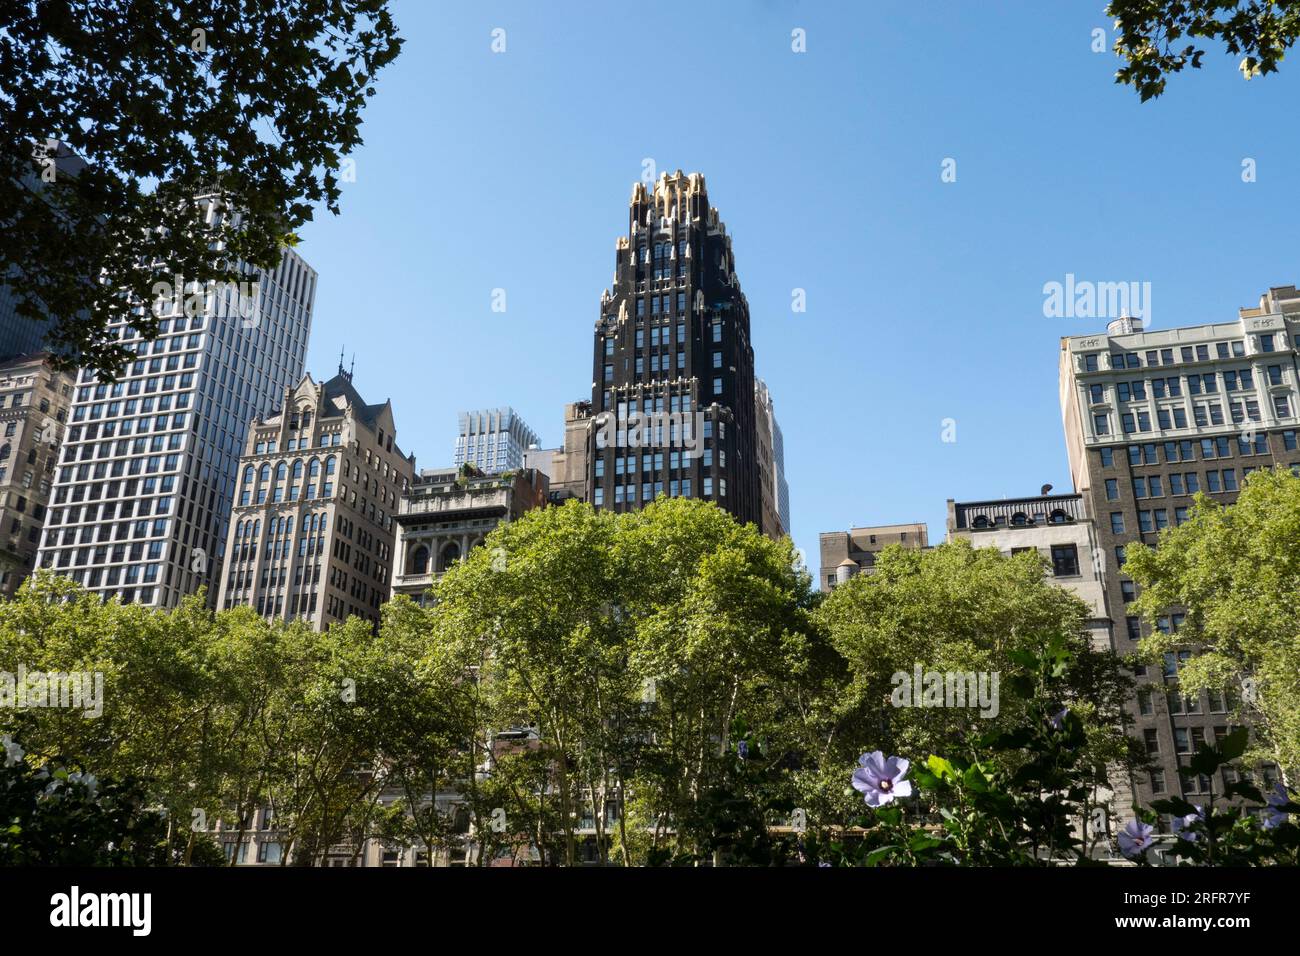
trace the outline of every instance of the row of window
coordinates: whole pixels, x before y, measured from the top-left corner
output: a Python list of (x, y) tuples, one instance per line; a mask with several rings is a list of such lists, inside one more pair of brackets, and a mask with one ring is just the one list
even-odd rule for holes
[[(638, 497), (637, 484), (615, 485), (612, 500), (614, 505), (621, 504), (649, 503), (667, 491), (668, 497), (692, 497), (692, 479), (671, 479), (667, 483), (660, 481), (640, 483), (640, 496)], [(702, 493), (704, 497), (714, 497), (714, 478), (705, 476), (702, 480)], [(593, 490), (593, 504), (599, 508), (605, 505), (604, 487), (597, 486)], [(725, 498), (727, 493), (726, 478), (718, 478), (717, 483), (717, 498)]]
[[(1165, 497), (1166, 477), (1170, 496), (1191, 496), (1202, 490), (1198, 474), (1194, 472), (1176, 473), (1166, 475), (1135, 476), (1132, 480), (1133, 495), (1137, 499)], [(1205, 490), (1212, 493), (1239, 490), (1235, 468), (1205, 471)], [(1119, 500), (1119, 479), (1105, 479), (1105, 492), (1107, 500)], [(1249, 474), (1249, 470), (1244, 470), (1244, 474)]]
[[(1225, 436), (1195, 440), (1184, 440), (1126, 446), (1129, 464), (1134, 467), (1161, 464), (1161, 449), (1167, 463), (1195, 461), (1198, 447), (1202, 459), (1208, 460), (1231, 457), (1235, 451), (1242, 456), (1269, 454), (1268, 432), (1260, 432), (1250, 436), (1243, 434), (1235, 437)], [(1102, 468), (1106, 469), (1114, 467), (1115, 448), (1108, 447), (1099, 449), (1099, 458)], [(1284, 450), (1295, 451), (1298, 445), (1296, 430), (1280, 431)]]
[[(1225, 420), (1222, 403), (1194, 403), (1192, 407), (1194, 424), (1199, 427), (1225, 424)], [(1157, 412), (1157, 427), (1162, 430), (1187, 427), (1188, 422), (1185, 405), (1158, 407)], [(1150, 410), (1139, 410), (1135, 412), (1124, 412), (1120, 414), (1121, 429), (1123, 434), (1145, 433), (1152, 430)], [(1229, 402), (1229, 414), (1233, 423), (1240, 425), (1248, 421), (1260, 423), (1261, 419), (1258, 401), (1251, 399), (1243, 402)], [(1290, 395), (1272, 395), (1273, 410), (1277, 418), (1282, 419), (1292, 417)], [(1111, 417), (1109, 413), (1101, 412), (1093, 414), (1093, 429), (1095, 436), (1111, 435)]]
[[(1241, 358), (1246, 355), (1243, 339), (1213, 343), (1215, 359)], [(1109, 356), (1111, 369), (1127, 369), (1143, 367), (1143, 355), (1136, 352), (1112, 352)], [(1192, 346), (1180, 346), (1178, 352), (1179, 360), (1183, 363), (1210, 361), (1210, 343)], [(1145, 350), (1145, 366), (1150, 367), (1176, 365), (1173, 348)], [(1265, 333), (1258, 336), (1259, 352), (1271, 353), (1288, 346), (1285, 334), (1275, 333)], [(1085, 370), (1092, 372), (1099, 371), (1099, 353), (1089, 353), (1084, 356)], [(1296, 335), (1295, 347), (1300, 348), (1300, 335)]]
[[(320, 435), (320, 444), (314, 447), (340, 447), (342, 438), (340, 433), (335, 432)], [(310, 438), (289, 438), (286, 444), (286, 451), (298, 450), (305, 451), (312, 447)], [(260, 441), (255, 444), (254, 454), (259, 455), (276, 453), (278, 449), (278, 441)]]

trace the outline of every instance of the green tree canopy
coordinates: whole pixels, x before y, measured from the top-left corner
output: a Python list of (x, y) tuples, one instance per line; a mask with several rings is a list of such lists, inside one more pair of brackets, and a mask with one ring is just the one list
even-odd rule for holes
[[(46, 339), (73, 365), (88, 365), (110, 379), (133, 354), (123, 347), (108, 323), (127, 316), (146, 339), (156, 337), (158, 321), (152, 310), (154, 283), (238, 281), (237, 260), (271, 270), (317, 203), (338, 213), (340, 164), (360, 143), (360, 115), (378, 71), (398, 54), (400, 42), (384, 0), (91, 0), (11, 0), (0, 6), (0, 215), (0, 273), (17, 293), (19, 315), (55, 322)], [(61, 144), (87, 163), (82, 169), (54, 161), (53, 144)]]
[[(973, 744), (982, 735), (1023, 725), (1027, 710), (1042, 704), (1018, 691), (1043, 655), (1059, 653), (1068, 658), (1051, 676), (1052, 704), (1078, 716), (1087, 743), (1084, 761), (1095, 784), (1106, 784), (1108, 766), (1128, 764), (1131, 745), (1122, 732), (1122, 705), (1129, 688), (1110, 649), (1094, 647), (1084, 626), (1088, 609), (1079, 598), (1050, 581), (1043, 558), (1032, 552), (1008, 557), (991, 548), (975, 549), (963, 538), (923, 552), (894, 546), (880, 554), (873, 574), (857, 576), (835, 590), (817, 611), (817, 620), (847, 664), (849, 675), (835, 715), (845, 751), (827, 767), (851, 762), (858, 752), (880, 750), (922, 761), (928, 754), (974, 757)], [(998, 674), (999, 699), (995, 715), (983, 716), (976, 707), (916, 706), (921, 690), (912, 687), (913, 706), (893, 706), (897, 673), (913, 679), (918, 663), (923, 671)]]
[(1196, 655), (1179, 668), (1179, 684), (1187, 693), (1207, 689), (1231, 692), (1256, 729), (1258, 746), (1247, 754), (1248, 760), (1276, 762), (1286, 773), (1300, 767), (1300, 479), (1283, 468), (1251, 472), (1235, 504), (1225, 506), (1199, 494), (1187, 521), (1162, 533), (1156, 549), (1134, 544), (1128, 551), (1125, 569), (1141, 587), (1135, 609), (1153, 623), (1181, 607), (1186, 616), (1181, 628), (1154, 628), (1138, 649), (1157, 661), (1162, 654), (1192, 649)]
[(1115, 45), (1116, 52), (1128, 62), (1117, 72), (1116, 81), (1133, 87), (1144, 101), (1163, 94), (1169, 76), (1189, 67), (1200, 69), (1205, 52), (1202, 41), (1220, 42), (1229, 54), (1241, 56), (1239, 67), (1246, 79), (1275, 72), (1282, 58), (1300, 34), (1300, 3), (1295, 0), (1111, 0), (1106, 13), (1114, 18), (1119, 35)]

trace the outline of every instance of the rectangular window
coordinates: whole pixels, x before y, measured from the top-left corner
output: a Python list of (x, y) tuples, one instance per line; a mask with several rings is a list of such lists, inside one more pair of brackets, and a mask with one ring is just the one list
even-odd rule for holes
[(1124, 517), (1123, 513), (1119, 512), (1115, 512), (1110, 515), (1111, 526), (1113, 534), (1122, 534), (1125, 532)]
[(1054, 576), (1075, 576), (1079, 574), (1077, 546), (1073, 544), (1066, 545), (1054, 545), (1051, 549), (1051, 554), (1053, 565)]

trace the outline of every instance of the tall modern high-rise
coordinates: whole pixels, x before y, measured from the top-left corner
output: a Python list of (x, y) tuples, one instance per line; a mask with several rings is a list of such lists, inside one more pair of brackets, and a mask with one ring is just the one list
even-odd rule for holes
[(458, 415), (459, 429), (454, 456), (454, 465), (472, 464), (484, 473), (493, 474), (524, 467), (524, 452), (539, 441), (537, 435), (510, 406), (498, 408), (463, 412)]
[[(1149, 627), (1127, 607), (1137, 594), (1137, 585), (1124, 573), (1125, 549), (1132, 541), (1154, 546), (1162, 529), (1185, 521), (1199, 490), (1221, 503), (1231, 503), (1249, 472), (1278, 465), (1300, 468), (1297, 363), (1300, 328), (1300, 292), (1291, 286), (1269, 289), (1255, 309), (1242, 309), (1234, 322), (1146, 331), (1137, 319), (1116, 320), (1105, 333), (1062, 338), (1060, 358), (1060, 393), (1068, 454), (1075, 490), (1089, 500), (1105, 574), (1113, 644), (1117, 653), (1130, 654)], [(1210, 781), (1195, 776), (1180, 778), (1178, 769), (1202, 743), (1212, 743), (1228, 730), (1233, 691), (1187, 695), (1179, 691), (1178, 676), (1183, 661), (1197, 651), (1192, 645), (1166, 659), (1162, 667), (1140, 667), (1136, 675), (1140, 687), (1127, 712), (1131, 732), (1144, 743), (1155, 768), (1136, 776), (1133, 789), (1140, 804), (1170, 796), (1205, 797)], [(1177, 631), (1185, 616), (1174, 607), (1157, 624), (1164, 631)]]
[(792, 534), (789, 488), (785, 474), (783, 433), (774, 413), (772, 419), (772, 435), (774, 470), (778, 516), (784, 534), (788, 535)]
[(754, 364), (748, 306), (737, 276), (731, 240), (716, 208), (710, 207), (703, 174), (664, 173), (651, 187), (636, 182), (629, 202), (627, 234), (617, 237), (613, 289), (603, 292), (594, 334), (592, 400), (594, 437), (590, 463), (592, 505), (625, 510), (638, 508), (662, 494), (711, 500), (744, 522), (761, 525), (761, 501), (755, 417)]
[[(46, 341), (46, 336), (53, 324), (52, 319), (33, 319), (18, 314), (19, 295), (8, 285), (0, 281), (0, 360), (47, 351), (62, 351)], [(76, 178), (88, 164), (61, 141), (51, 141), (47, 162), (51, 164), (48, 171), (59, 181), (65, 183)], [(33, 174), (23, 177), (23, 185), (38, 194), (47, 188), (47, 183), (39, 176)]]
[(116, 324), (117, 335), (138, 354), (111, 383), (100, 381), (92, 370), (80, 370), (38, 562), (106, 597), (167, 608), (205, 585), (214, 604), (238, 465), (250, 420), (269, 412), (303, 373), (317, 274), (294, 251), (286, 251), (278, 267), (268, 272), (243, 266), (248, 283), (192, 293), (178, 289), (174, 301), (162, 307), (159, 337), (143, 340), (125, 317)]
[(378, 624), (381, 604), (389, 598), (394, 562), (396, 512), (413, 478), (414, 460), (398, 447), (391, 402), (370, 405), (356, 392), (351, 374), (340, 367), (337, 375), (319, 384), (308, 375), (284, 394), (276, 412), (251, 422), (230, 517), (230, 531), (219, 607), (253, 606), (261, 617), (307, 620), (318, 631), (354, 615)]

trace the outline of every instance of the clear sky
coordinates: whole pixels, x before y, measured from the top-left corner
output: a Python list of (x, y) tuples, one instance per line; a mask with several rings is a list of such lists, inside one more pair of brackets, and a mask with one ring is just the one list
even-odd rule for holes
[[(998, 2), (566, 2), (395, 2), (404, 47), (365, 113), (355, 182), (344, 184), (341, 217), (323, 215), (303, 230), (302, 255), (320, 272), (308, 366), (315, 376), (333, 374), (341, 347), (356, 355), (356, 385), (369, 402), (393, 399), (400, 443), (424, 468), (451, 463), (458, 410), (512, 404), (550, 447), (562, 442), (563, 404), (590, 397), (592, 336), (602, 290), (611, 283), (615, 239), (626, 227), (628, 194), (649, 158), (659, 170), (701, 172), (733, 239), (738, 275), (749, 302), (757, 373), (771, 386), (784, 436), (794, 538), (816, 569), (818, 533), (857, 525), (928, 521), (932, 542), (944, 537), (945, 502), (1033, 494), (1045, 483), (1071, 491), (1057, 391), (1059, 337), (1103, 329), (1104, 320), (1045, 318), (1043, 285), (1072, 273), (1081, 280), (1150, 282), (1152, 327), (1231, 320), (1269, 286), (1296, 283), (1299, 62), (1248, 84), (1217, 49), (1202, 70), (1174, 78), (1162, 99), (1146, 103), (1113, 82), (1115, 55), (1091, 52), (1093, 28), (1110, 29), (1102, 0)], [(793, 289), (806, 289), (807, 312), (791, 311)], [(942, 442), (942, 419), (956, 420), (956, 442)], [(806, 30), (806, 53), (792, 52), (793, 29)], [(506, 290), (506, 312), (492, 312), (493, 289)], [(944, 159), (956, 160), (956, 182), (941, 181)], [(1242, 182), (1244, 158), (1255, 160), (1256, 182)], [(492, 52), (494, 29), (504, 29), (505, 52)]]

